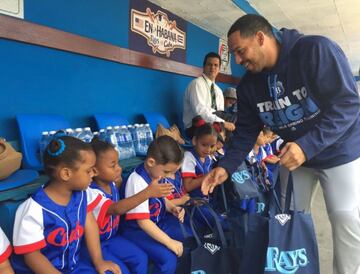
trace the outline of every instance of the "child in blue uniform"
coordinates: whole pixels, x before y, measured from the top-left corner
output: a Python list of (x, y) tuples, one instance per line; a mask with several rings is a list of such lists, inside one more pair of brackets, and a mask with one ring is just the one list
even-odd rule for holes
[(191, 197), (209, 198), (203, 195), (201, 191), (201, 187), (202, 181), (205, 175), (212, 169), (213, 161), (211, 156), (216, 147), (217, 142), (218, 134), (214, 127), (211, 124), (207, 123), (201, 118), (197, 119), (193, 118), (194, 135), (192, 139), (193, 149), (185, 152), (184, 159), (181, 169), (184, 187), (185, 191), (189, 193)]
[(216, 147), (215, 145), (214, 151), (211, 155), (211, 157), (213, 161), (213, 167), (216, 167), (219, 160), (223, 158), (225, 155), (225, 150), (224, 146), (226, 139), (226, 131), (223, 124), (224, 123), (220, 123), (216, 122), (212, 124), (217, 133), (217, 138)]
[[(182, 244), (183, 236), (177, 219), (183, 221), (184, 215), (184, 211), (177, 207), (165, 198), (151, 198), (126, 213), (126, 226), (124, 230), (123, 236), (132, 241), (147, 253), (148, 257), (154, 264), (154, 273), (170, 274), (175, 272), (177, 263), (177, 256), (181, 256), (183, 251), (183, 246)], [(129, 177), (125, 189), (125, 196), (130, 197), (146, 188), (149, 184), (160, 181), (162, 177), (167, 177), (175, 173), (180, 167), (183, 157), (183, 152), (175, 140), (168, 136), (162, 136), (154, 140), (150, 145), (145, 162), (136, 168), (134, 172)], [(173, 213), (178, 218), (171, 215), (166, 215), (166, 211)]]
[(14, 274), (14, 272), (10, 264), (9, 259), (10, 256), (12, 252), (12, 248), (9, 241), (4, 233), (0, 227), (0, 273), (3, 274)]
[[(99, 223), (100, 235), (102, 250), (110, 253), (119, 260), (125, 263), (128, 269), (127, 272), (141, 274), (146, 274), (148, 261), (146, 253), (143, 251), (132, 242), (119, 235), (118, 232), (120, 217), (119, 215), (124, 214), (129, 210), (137, 206), (151, 197), (161, 197), (166, 196), (172, 192), (172, 184), (159, 184), (156, 182), (150, 185), (142, 191), (126, 199), (119, 200), (119, 190), (117, 186), (121, 184), (121, 168), (118, 162), (118, 153), (111, 144), (107, 143), (96, 138), (94, 138), (92, 142), (93, 149), (96, 155), (96, 164), (94, 170), (95, 173), (94, 180), (89, 187), (100, 190), (108, 199), (112, 200), (113, 204), (108, 209), (104, 218)], [(123, 274), (125, 273), (125, 268), (121, 267)]]
[(171, 175), (167, 177), (162, 180), (164, 182), (169, 183), (173, 186), (173, 190), (171, 194), (166, 197), (169, 200), (176, 206), (183, 205), (190, 199), (190, 196), (185, 192), (181, 176), (181, 172), (179, 170), (175, 172), (177, 173)]
[(275, 158), (270, 158), (265, 149), (265, 146), (269, 139), (269, 133), (272, 133), (268, 128), (264, 128), (259, 134), (253, 147), (253, 148), (247, 156), (246, 161), (249, 171), (252, 175), (252, 179), (257, 185), (261, 195), (261, 199), (257, 199), (253, 198), (247, 199), (242, 200), (241, 207), (244, 210), (251, 213), (258, 212), (258, 200), (266, 200), (267, 195), (266, 194), (273, 185), (272, 173), (267, 166), (266, 159), (270, 160)]
[[(24, 256), (16, 256), (13, 261), (13, 267), (18, 274), (43, 273), (103, 273), (108, 270), (114, 273), (121, 273), (119, 266), (110, 261), (104, 261), (100, 247), (99, 232), (92, 210), (100, 204), (106, 208), (108, 201), (98, 191), (93, 191), (88, 188), (92, 180), (94, 167), (96, 158), (91, 146), (75, 138), (66, 136), (58, 136), (49, 143), (44, 155), (44, 169), (50, 179), (48, 183), (37, 191), (28, 199), (20, 205), (16, 213), (13, 237), (14, 249), (15, 253)], [(94, 266), (83, 265), (79, 257), (81, 242), (84, 237)]]
[(279, 164), (278, 163), (281, 159), (273, 152), (271, 144), (272, 142), (276, 137), (269, 127), (265, 127), (262, 131), (266, 140), (264, 145), (263, 148), (265, 152), (265, 157), (264, 161), (266, 165), (268, 172), (268, 177), (271, 184), (271, 185), (275, 185), (277, 176)]
[[(214, 162), (212, 158), (212, 155), (216, 149), (217, 142), (219, 137), (219, 132), (214, 125), (207, 123), (199, 116), (198, 116), (193, 119), (194, 134), (192, 141), (194, 148), (191, 150), (185, 152), (184, 159), (181, 169), (184, 186), (185, 191), (189, 193), (190, 197), (207, 199), (212, 208), (217, 209), (217, 200), (212, 197), (204, 196), (201, 191), (201, 185), (205, 175), (213, 168)], [(194, 216), (197, 223), (200, 227), (206, 228), (208, 223), (213, 223), (213, 218), (206, 208), (200, 208), (202, 215), (197, 211)], [(223, 229), (227, 229), (228, 226), (224, 218), (219, 213), (218, 216)]]

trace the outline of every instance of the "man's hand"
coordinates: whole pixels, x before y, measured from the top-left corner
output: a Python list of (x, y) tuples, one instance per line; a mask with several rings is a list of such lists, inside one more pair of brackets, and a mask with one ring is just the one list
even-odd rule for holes
[(225, 169), (221, 167), (217, 167), (209, 172), (204, 178), (202, 182), (201, 189), (201, 190), (204, 195), (208, 195), (208, 194), (213, 192), (214, 187), (222, 183), (228, 178), (228, 174), (226, 170)]
[(235, 124), (230, 122), (224, 121), (224, 128), (229, 131), (231, 131), (231, 132), (235, 130)]
[(174, 188), (172, 184), (168, 183), (160, 183), (159, 185), (159, 179), (161, 178), (158, 178), (154, 180), (153, 179), (150, 185), (147, 188), (149, 198), (152, 197), (150, 198), (166, 197), (172, 193), (173, 189)]
[(288, 142), (282, 149), (279, 156), (280, 158), (280, 164), (284, 166), (291, 171), (295, 170), (297, 168), (303, 164), (306, 160), (306, 157), (303, 151), (299, 145), (294, 142)]

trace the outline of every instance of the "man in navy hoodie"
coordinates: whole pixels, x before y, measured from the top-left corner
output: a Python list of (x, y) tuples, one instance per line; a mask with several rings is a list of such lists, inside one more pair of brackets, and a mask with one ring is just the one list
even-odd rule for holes
[(246, 68), (247, 72), (237, 87), (238, 115), (235, 133), (227, 149), (227, 154), (219, 163), (219, 167), (210, 172), (203, 182), (202, 191), (206, 194), (212, 191), (215, 186), (225, 181), (236, 169), (250, 151), (261, 129), (266, 125), (285, 140), (285, 144), (280, 153), (280, 165), (293, 172), (295, 201), (298, 209), (309, 211), (316, 184), (320, 180), (323, 191), (329, 217), (332, 226), (334, 245), (334, 273), (360, 273), (360, 102), (356, 84), (346, 57), (337, 44), (325, 37), (301, 34), (295, 30), (283, 29), (275, 33), (266, 19), (260, 16), (248, 14), (240, 18), (233, 24), (228, 33), (229, 46), (235, 57), (236, 62)]

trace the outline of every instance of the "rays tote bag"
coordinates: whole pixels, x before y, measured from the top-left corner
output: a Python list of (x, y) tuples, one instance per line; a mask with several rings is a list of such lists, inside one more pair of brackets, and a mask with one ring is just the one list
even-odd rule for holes
[(249, 172), (246, 164), (244, 160), (239, 167), (237, 169), (231, 176), (231, 180), (233, 188), (233, 191), (239, 200), (258, 197), (259, 193), (258, 188), (255, 182), (254, 182), (250, 172)]
[(295, 208), (290, 211), (291, 198), (293, 195), (293, 187), (292, 174), (290, 173), (286, 192), (285, 209), (281, 210), (280, 202), (274, 189), (272, 192), (272, 199), (270, 203), (269, 216), (265, 217), (258, 214), (249, 214), (248, 223), (248, 228), (245, 245), (244, 255), (242, 263), (241, 273), (291, 274), (319, 274), (319, 260), (317, 244), (313, 222), (310, 214), (299, 211)]
[[(238, 249), (229, 247), (222, 227), (219, 218), (213, 209), (207, 204), (203, 204), (201, 205), (196, 205), (192, 208), (190, 216), (190, 226), (197, 245), (195, 249), (191, 251), (191, 266), (190, 273), (195, 274), (237, 274), (239, 269), (240, 257), (241, 255)], [(198, 211), (198, 216), (201, 215), (205, 218), (209, 218), (209, 216), (205, 217), (200, 209), (202, 207), (207, 207), (207, 210), (210, 214), (213, 220), (205, 220), (209, 229), (205, 230), (196, 227), (196, 220), (194, 220), (195, 213)]]

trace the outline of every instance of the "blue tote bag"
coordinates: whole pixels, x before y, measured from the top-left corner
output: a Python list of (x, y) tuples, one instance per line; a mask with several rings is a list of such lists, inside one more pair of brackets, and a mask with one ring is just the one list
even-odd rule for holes
[(251, 173), (250, 173), (248, 169), (245, 161), (243, 161), (239, 167), (237, 169), (231, 176), (231, 180), (233, 188), (233, 191), (236, 196), (239, 200), (245, 199), (254, 198), (259, 196), (259, 192), (258, 187), (253, 179), (253, 177)]
[(259, 273), (274, 274), (319, 274), (319, 260), (317, 244), (314, 227), (311, 215), (303, 212), (296, 209), (290, 210), (291, 197), (293, 196), (293, 185), (292, 176), (290, 172), (286, 194), (285, 209), (281, 210), (280, 202), (274, 189), (272, 192), (272, 198), (270, 203), (269, 216), (265, 217), (258, 214), (249, 214), (248, 223), (247, 225), (248, 229), (245, 242), (245, 246), (242, 264), (241, 273), (251, 273), (255, 274)]
[[(239, 264), (241, 256), (241, 251), (237, 248), (233, 246), (229, 246), (218, 216), (214, 210), (209, 205), (206, 201), (196, 201), (197, 203), (192, 206), (189, 220), (191, 229), (196, 243), (194, 249), (191, 250), (190, 255), (190, 270), (186, 273), (199, 274), (235, 274), (239, 273)], [(207, 224), (207, 229), (205, 229), (196, 225), (198, 223), (195, 219), (195, 214), (198, 217), (202, 216)], [(202, 214), (204, 207), (208, 213), (207, 215)]]

